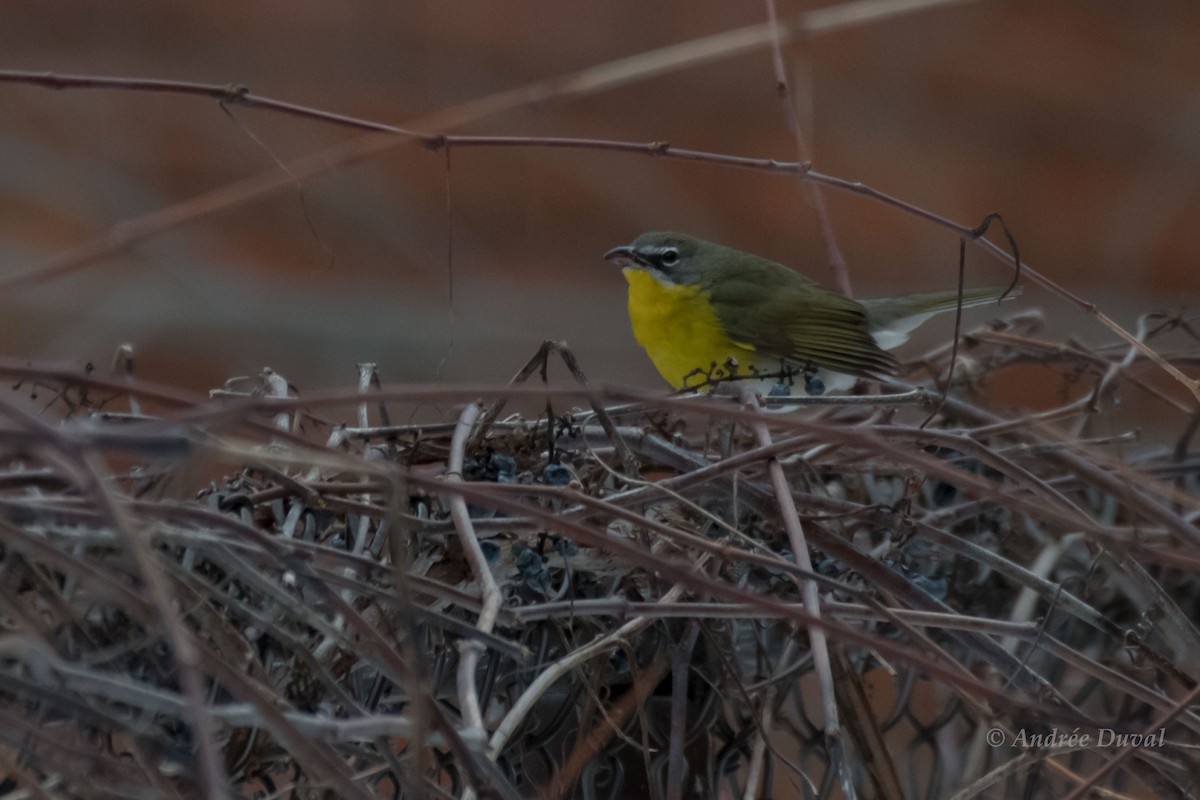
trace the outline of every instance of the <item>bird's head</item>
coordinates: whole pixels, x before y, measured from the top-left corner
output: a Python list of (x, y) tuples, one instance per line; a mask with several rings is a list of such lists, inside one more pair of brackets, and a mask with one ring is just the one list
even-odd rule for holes
[(604, 254), (604, 258), (628, 269), (639, 269), (645, 271), (662, 283), (681, 285), (690, 285), (700, 282), (706, 265), (716, 253), (708, 252), (716, 249), (720, 246), (683, 234), (674, 232), (647, 232), (639, 236), (630, 244), (614, 248)]

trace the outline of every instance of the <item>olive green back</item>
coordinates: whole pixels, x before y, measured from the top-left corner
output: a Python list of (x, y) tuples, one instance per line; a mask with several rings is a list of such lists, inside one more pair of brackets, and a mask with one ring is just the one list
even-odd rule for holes
[(767, 355), (796, 363), (859, 376), (884, 375), (894, 372), (895, 360), (877, 345), (871, 334), (867, 312), (861, 304), (823, 287), (779, 263), (713, 244), (713, 251), (700, 254), (704, 261), (704, 269), (698, 285), (709, 293), (719, 321), (730, 338)]

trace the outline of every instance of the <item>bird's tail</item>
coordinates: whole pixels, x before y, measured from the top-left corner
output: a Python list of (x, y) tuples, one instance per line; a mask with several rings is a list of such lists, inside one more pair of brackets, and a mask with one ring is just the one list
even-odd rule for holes
[[(872, 334), (881, 348), (886, 350), (894, 348), (907, 341), (911, 332), (934, 315), (955, 309), (959, 301), (958, 291), (940, 291), (909, 295), (904, 297), (860, 300), (867, 312)], [(1003, 299), (1010, 299), (1020, 294), (1021, 287), (1017, 286), (1009, 293), (1007, 287), (990, 287), (965, 289), (962, 296), (962, 307), (967, 308), (985, 305)]]

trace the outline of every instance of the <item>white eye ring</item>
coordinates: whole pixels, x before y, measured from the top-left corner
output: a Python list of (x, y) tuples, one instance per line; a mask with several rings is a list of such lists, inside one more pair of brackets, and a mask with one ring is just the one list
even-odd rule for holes
[(672, 266), (678, 263), (679, 259), (679, 251), (675, 248), (671, 247), (665, 249), (660, 257), (660, 262), (665, 266)]

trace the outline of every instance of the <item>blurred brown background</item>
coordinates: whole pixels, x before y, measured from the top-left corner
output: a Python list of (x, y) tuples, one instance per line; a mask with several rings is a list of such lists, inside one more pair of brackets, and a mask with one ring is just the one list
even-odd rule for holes
[[(302, 389), (353, 385), (356, 361), (377, 360), (386, 382), (506, 380), (547, 337), (568, 340), (592, 379), (659, 387), (660, 381), (628, 332), (622, 278), (599, 254), (649, 228), (681, 229), (777, 258), (832, 284), (812, 210), (791, 178), (621, 153), (533, 149), (456, 150), (452, 156), (453, 268), (448, 267), (444, 155), (406, 144), (382, 155), (169, 233), (65, 280), (0, 296), (4, 355), (109, 362), (118, 343), (134, 343), (140, 376), (202, 389), (270, 365)], [(790, 75), (817, 170), (859, 181), (965, 224), (1002, 211), (1030, 264), (1128, 324), (1143, 310), (1197, 302), (1200, 204), (1200, 4), (979, 0), (944, 5), (812, 36), (787, 48)], [(0, 16), (0, 68), (242, 84), (258, 94), (395, 125), (512, 87), (765, 20), (763, 3), (619, 2), (579, 5), (549, 0), (324, 4), (268, 1), (249, 4), (7, 2)], [(238, 107), (231, 121), (211, 99), (118, 91), (59, 91), (8, 83), (0, 85), (0, 264), (4, 278), (118, 225), (359, 134), (330, 124)], [(784, 121), (768, 50), (761, 49), (584, 96), (542, 102), (486, 118), (457, 132), (650, 140), (738, 155), (795, 159), (796, 147)], [(829, 212), (859, 295), (953, 286), (958, 246), (949, 233), (861, 197), (827, 192)], [(1032, 288), (1020, 302), (1042, 307), (1061, 329), (1093, 344), (1112, 336), (1065, 302)], [(992, 259), (971, 250), (969, 281), (1002, 284), (1010, 274)], [(783, 17), (837, 4), (780, 2)]]

